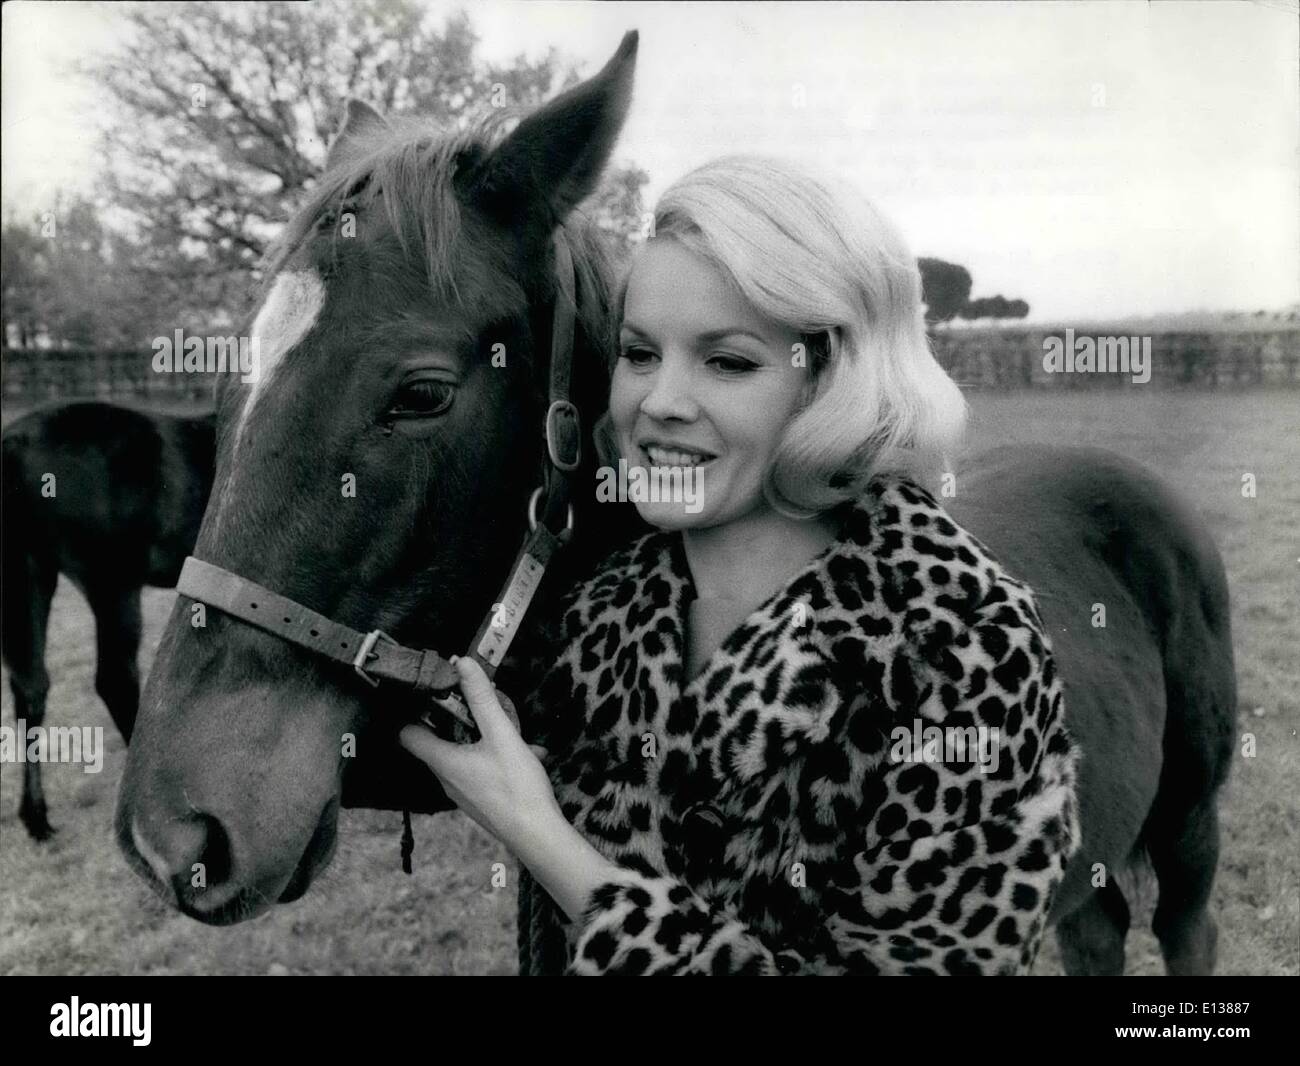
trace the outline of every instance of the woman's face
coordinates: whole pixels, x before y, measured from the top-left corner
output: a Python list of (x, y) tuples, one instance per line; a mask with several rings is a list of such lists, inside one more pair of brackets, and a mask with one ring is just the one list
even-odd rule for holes
[(628, 282), (620, 334), (620, 355), (612, 380), (610, 412), (621, 454), (629, 466), (629, 490), (638, 467), (665, 485), (682, 484), (694, 497), (647, 503), (628, 491), (644, 520), (663, 529), (706, 528), (724, 524), (766, 505), (761, 485), (783, 430), (798, 405), (807, 379), (806, 359), (794, 359), (800, 335), (765, 318), (735, 290), (717, 268), (669, 237), (650, 241), (635, 260)]

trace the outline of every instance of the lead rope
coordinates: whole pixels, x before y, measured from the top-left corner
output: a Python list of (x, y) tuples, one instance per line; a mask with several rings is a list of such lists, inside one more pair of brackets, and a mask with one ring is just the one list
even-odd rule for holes
[(413, 873), (412, 859), (414, 847), (414, 840), (410, 809), (403, 809), (403, 830), (401, 840), (401, 863), (403, 872), (409, 876)]

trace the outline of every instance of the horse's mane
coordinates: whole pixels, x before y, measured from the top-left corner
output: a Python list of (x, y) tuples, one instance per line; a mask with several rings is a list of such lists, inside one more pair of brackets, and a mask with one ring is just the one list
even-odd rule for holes
[[(285, 263), (307, 240), (329, 228), (336, 243), (340, 238), (335, 222), (344, 211), (370, 208), (380, 199), (388, 222), (406, 255), (418, 250), (432, 290), (461, 303), (454, 279), (456, 243), (461, 230), (461, 207), (454, 182), (459, 169), (474, 165), (509, 134), (509, 112), (496, 111), (470, 122), (464, 128), (445, 132), (413, 118), (390, 120), (387, 127), (363, 136), (348, 157), (325, 173), (267, 253), (264, 277), (268, 285)], [(568, 245), (577, 277), (577, 314), (588, 343), (598, 357), (613, 351), (616, 336), (611, 305), (614, 264), (607, 239), (580, 204), (557, 230), (557, 236)], [(551, 285), (537, 287), (549, 296)]]

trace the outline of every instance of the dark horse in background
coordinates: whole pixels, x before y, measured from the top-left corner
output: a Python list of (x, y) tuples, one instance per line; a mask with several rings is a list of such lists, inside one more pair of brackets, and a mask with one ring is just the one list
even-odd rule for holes
[[(391, 128), (368, 108), (352, 105), (319, 190), (291, 224), (268, 274), (275, 279), (255, 329), (283, 339), (255, 389), (225, 381), (220, 388), (218, 478), (194, 554), (358, 630), (381, 629), (406, 645), (460, 653), (491, 604), (524, 533), (527, 502), (546, 462), (542, 439), (549, 329), (557, 292), (552, 240), (567, 241), (579, 268), (575, 399), (583, 414), (584, 448), (575, 493), (577, 539), (544, 583), (531, 616), (545, 629), (548, 602), (636, 526), (622, 507), (595, 502), (592, 424), (607, 404), (613, 323), (605, 272), (578, 205), (596, 186), (629, 106), (636, 39), (630, 34), (605, 69), (501, 135), (482, 128), (442, 137), (426, 129)], [(1148, 854), (1160, 883), (1155, 928), (1171, 973), (1205, 972), (1213, 968), (1215, 931), (1207, 906), (1217, 859), (1216, 796), (1230, 757), (1235, 691), (1225, 572), (1203, 525), (1149, 474), (1107, 453), (1043, 448), (996, 452), (960, 474), (954, 513), (1038, 593), (1065, 683), (1068, 721), (1084, 753), (1081, 782), (1084, 846), (1068, 872), (1053, 913), (1068, 969), (1080, 973), (1120, 972), (1129, 911), (1114, 878), (1136, 855)], [(435, 812), (448, 806), (435, 777), (393, 743), (404, 696), (217, 611), (197, 630), (182, 595), (172, 613), (145, 691), (119, 799), (117, 833), (130, 865), (176, 907), (207, 924), (231, 923), (302, 895), (333, 854), (340, 804)], [(524, 698), (538, 675), (524, 667), (497, 675), (501, 689)], [(336, 236), (341, 213), (356, 213), (356, 237)], [(357, 759), (341, 756), (340, 737), (359, 732)], [(340, 477), (354, 474), (357, 499), (340, 499)], [(1106, 604), (1106, 628), (1090, 625), (1093, 603)], [(193, 863), (207, 867), (206, 888), (191, 887)], [(492, 365), (497, 344), (505, 344), (506, 366)]]
[[(9, 671), (17, 718), (31, 728), (43, 725), (50, 682), (45, 663), (48, 618), (60, 572), (81, 590), (94, 614), (96, 630), (96, 690), (125, 741), (131, 739), (141, 690), (137, 658), (141, 634), (141, 586), (172, 587), (196, 540), (215, 468), (215, 415), (179, 416), (147, 412), (100, 402), (65, 402), (31, 412), (12, 423), (3, 433), (3, 562), (0, 568), (3, 660)], [(43, 841), (51, 832), (38, 762), (26, 762), (20, 818), (31, 837)]]

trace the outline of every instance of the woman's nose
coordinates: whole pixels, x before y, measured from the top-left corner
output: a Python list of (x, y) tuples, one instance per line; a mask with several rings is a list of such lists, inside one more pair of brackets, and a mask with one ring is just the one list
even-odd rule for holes
[(688, 365), (685, 360), (666, 357), (652, 378), (647, 392), (641, 402), (640, 409), (646, 416), (660, 421), (669, 420), (691, 421), (697, 416), (698, 410)]

